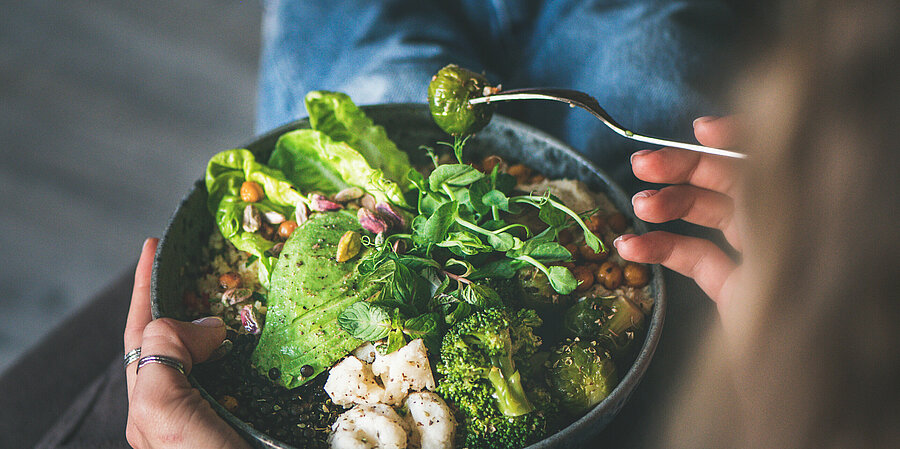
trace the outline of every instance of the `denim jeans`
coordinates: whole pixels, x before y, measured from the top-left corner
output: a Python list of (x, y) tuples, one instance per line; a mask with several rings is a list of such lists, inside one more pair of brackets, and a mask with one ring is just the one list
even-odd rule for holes
[[(501, 83), (506, 89), (522, 87), (561, 87), (589, 92), (619, 123), (641, 133), (692, 141), (692, 118), (721, 112), (711, 99), (711, 88), (727, 71), (722, 59), (728, 56), (736, 17), (724, 1), (708, 0), (650, 1), (493, 0), (489, 1), (365, 0), (298, 1), (268, 0), (265, 5), (257, 122), (257, 131), (264, 131), (306, 115), (303, 99), (308, 90), (331, 90), (345, 92), (359, 104), (398, 102), (425, 102), (430, 77), (449, 62), (480, 72), (484, 71), (491, 83)], [(556, 136), (592, 160), (630, 191), (635, 184), (627, 156), (648, 145), (625, 140), (584, 111), (548, 102), (499, 103), (498, 113), (516, 118)]]

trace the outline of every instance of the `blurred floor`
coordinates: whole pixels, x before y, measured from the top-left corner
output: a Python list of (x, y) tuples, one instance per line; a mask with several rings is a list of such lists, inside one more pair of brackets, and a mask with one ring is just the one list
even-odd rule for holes
[[(201, 177), (208, 157), (219, 150), (238, 145), (251, 138), (259, 41), (260, 6), (258, 1), (214, 0), (133, 2), (113, 0), (23, 1), (0, 0), (0, 149), (0, 308), (3, 312), (0, 330), (0, 373), (34, 343), (134, 263), (145, 236), (161, 236), (168, 218), (193, 181)], [(117, 316), (95, 316), (96, 320), (123, 319)]]

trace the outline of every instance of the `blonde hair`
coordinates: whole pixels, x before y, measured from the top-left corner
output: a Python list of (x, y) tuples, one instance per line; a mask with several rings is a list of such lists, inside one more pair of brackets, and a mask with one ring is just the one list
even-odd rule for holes
[(781, 448), (900, 447), (900, 237), (900, 197), (898, 193), (900, 146), (900, 4), (894, 0), (798, 2), (783, 10), (783, 30), (773, 49), (739, 86), (737, 102), (746, 113), (745, 150), (752, 154), (746, 167), (742, 208), (746, 213), (744, 278), (734, 314), (742, 325), (739, 335), (725, 335), (721, 328), (713, 329), (688, 378), (679, 405), (667, 414), (673, 418), (663, 447), (776, 447)]

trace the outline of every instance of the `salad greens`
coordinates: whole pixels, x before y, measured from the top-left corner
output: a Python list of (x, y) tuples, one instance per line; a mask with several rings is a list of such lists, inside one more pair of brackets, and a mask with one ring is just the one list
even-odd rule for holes
[(312, 128), (323, 132), (336, 141), (346, 143), (361, 154), (373, 169), (382, 170), (385, 177), (398, 183), (403, 191), (408, 190), (407, 174), (411, 168), (407, 154), (397, 148), (396, 144), (389, 139), (383, 127), (377, 125), (356, 106), (347, 94), (335, 92), (313, 91), (304, 98)]

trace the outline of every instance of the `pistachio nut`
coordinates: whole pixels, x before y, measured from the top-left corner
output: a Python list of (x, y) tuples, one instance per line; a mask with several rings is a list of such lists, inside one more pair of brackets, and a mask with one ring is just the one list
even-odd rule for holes
[(227, 290), (223, 293), (222, 300), (228, 304), (233, 305), (238, 303), (243, 302), (251, 298), (252, 294), (252, 290), (248, 288), (232, 288)]
[(383, 202), (376, 204), (376, 211), (382, 216), (388, 218), (390, 227), (404, 228), (406, 225), (406, 221), (401, 212), (391, 204), (386, 202)]
[(242, 307), (240, 311), (240, 317), (242, 325), (247, 332), (251, 334), (259, 334), (261, 330), (261, 325), (258, 313), (250, 303)]
[(247, 205), (244, 210), (243, 213), (242, 227), (244, 231), (252, 233), (257, 232), (260, 228), (262, 222), (260, 212), (255, 206), (251, 205)]
[(384, 218), (368, 209), (360, 208), (357, 212), (357, 216), (360, 224), (364, 229), (375, 234), (379, 234), (388, 230), (389, 226), (388, 222)]
[(336, 262), (345, 262), (356, 256), (361, 251), (361, 238), (360, 234), (354, 231), (347, 231), (342, 236), (338, 244), (336, 256)]
[(310, 211), (305, 202), (302, 201), (298, 201), (295, 208), (295, 221), (300, 225), (304, 223), (308, 220)]
[(376, 200), (373, 196), (369, 194), (365, 194), (360, 200), (360, 205), (364, 208), (368, 209), (375, 212), (376, 204)]
[(320, 212), (331, 211), (341, 209), (342, 205), (329, 200), (324, 196), (320, 194), (311, 194), (310, 197), (310, 209)]
[(269, 211), (262, 214), (266, 222), (273, 225), (277, 225), (285, 221), (286, 217), (282, 214), (278, 212), (274, 211)]
[(350, 187), (340, 191), (333, 196), (333, 200), (336, 202), (343, 203), (347, 202), (361, 198), (364, 194), (363, 190), (358, 187)]

